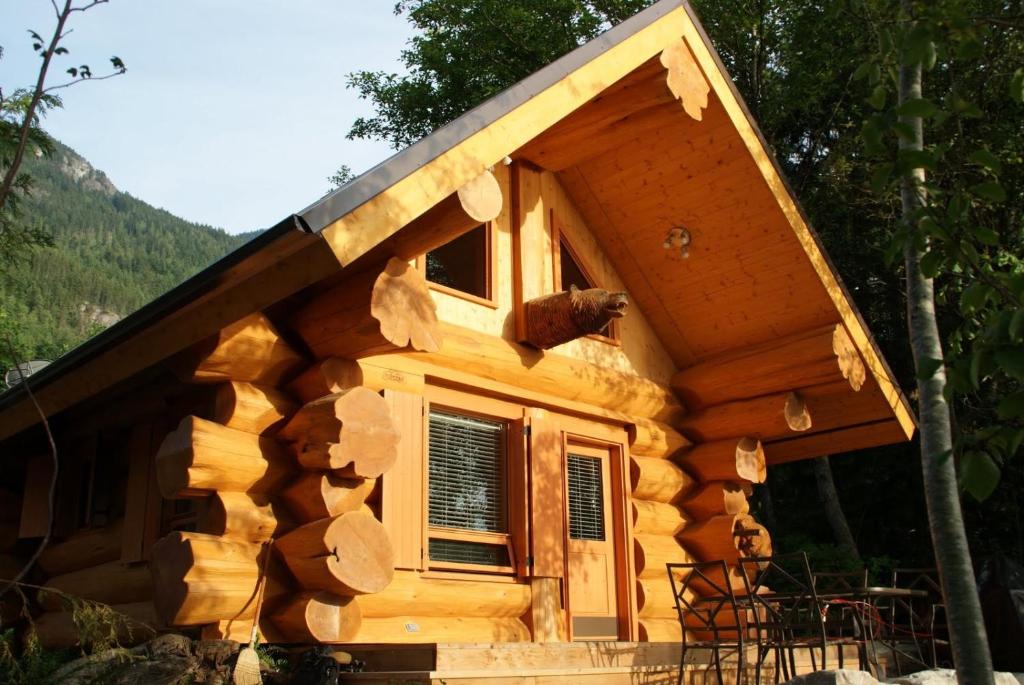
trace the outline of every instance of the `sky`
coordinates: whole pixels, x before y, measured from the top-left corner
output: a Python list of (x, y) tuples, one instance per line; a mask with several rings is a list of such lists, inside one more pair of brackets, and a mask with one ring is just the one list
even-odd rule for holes
[[(102, 170), (119, 189), (188, 220), (223, 228), (232, 233), (266, 228), (309, 205), (329, 190), (327, 179), (343, 163), (359, 174), (395, 152), (381, 141), (349, 141), (344, 137), (356, 116), (371, 114), (370, 105), (344, 86), (346, 73), (364, 69), (402, 73), (398, 58), (412, 32), (403, 18), (394, 16), (392, 0), (113, 0), (71, 17), (72, 32), (63, 44), (71, 53), (55, 59), (47, 85), (62, 83), (68, 67), (89, 63), (95, 76), (110, 71), (110, 56), (119, 56), (128, 67), (125, 76), (59, 90), (65, 106), (47, 116), (43, 128)], [(0, 5), (0, 86), (6, 92), (35, 82), (40, 59), (32, 51), (28, 28), (49, 39), (55, 22), (50, 0), (7, 0)]]

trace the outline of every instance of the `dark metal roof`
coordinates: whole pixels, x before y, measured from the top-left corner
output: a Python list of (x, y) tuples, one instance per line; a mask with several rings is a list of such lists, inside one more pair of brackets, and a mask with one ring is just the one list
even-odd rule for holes
[[(31, 388), (35, 390), (50, 384), (72, 369), (102, 354), (223, 282), (230, 270), (249, 260), (259, 259), (262, 252), (295, 231), (317, 234), (332, 223), (513, 110), (612, 47), (622, 42), (678, 7), (685, 5), (684, 0), (660, 0), (653, 5), (548, 65), (515, 85), (493, 97), (297, 213), (285, 219), (234, 251), (114, 325), (70, 351), (31, 377)], [(19, 385), (0, 394), (0, 412), (26, 398), (25, 388)]]

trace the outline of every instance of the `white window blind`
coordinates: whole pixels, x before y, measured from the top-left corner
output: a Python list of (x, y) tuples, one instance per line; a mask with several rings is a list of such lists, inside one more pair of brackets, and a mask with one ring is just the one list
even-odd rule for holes
[(569, 530), (570, 538), (578, 540), (605, 540), (603, 489), (601, 460), (597, 458), (570, 454), (568, 458)]
[(502, 422), (432, 410), (429, 417), (428, 477), (429, 525), (437, 527), (500, 533), (508, 533), (506, 514), (506, 459), (507, 425)]

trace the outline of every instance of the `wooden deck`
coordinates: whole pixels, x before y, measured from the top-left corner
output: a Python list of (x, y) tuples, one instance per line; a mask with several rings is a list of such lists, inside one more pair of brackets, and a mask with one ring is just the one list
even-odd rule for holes
[[(366, 664), (364, 673), (343, 674), (341, 682), (365, 685), (437, 685), (457, 683), (461, 685), (548, 685), (568, 683), (622, 685), (670, 685), (676, 683), (678, 675), (679, 645), (675, 643), (595, 642), (541, 643), (398, 645), (362, 646), (345, 650)], [(710, 651), (694, 649), (687, 654), (687, 685), (717, 685), (714, 669), (710, 665)], [(736, 683), (735, 661), (730, 660), (724, 678), (727, 685)], [(857, 658), (852, 649), (844, 653), (845, 668), (856, 668)], [(810, 660), (805, 656), (798, 660), (798, 672), (810, 672)], [(762, 682), (774, 682), (772, 667), (768, 665), (762, 675)], [(838, 667), (837, 655), (833, 651), (828, 655), (830, 668)], [(753, 682), (754, 672), (750, 667), (748, 682)], [(753, 651), (748, 651), (748, 659), (753, 659)]]

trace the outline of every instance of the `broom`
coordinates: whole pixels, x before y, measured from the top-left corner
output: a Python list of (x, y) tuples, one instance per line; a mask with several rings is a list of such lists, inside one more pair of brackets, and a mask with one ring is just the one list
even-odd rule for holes
[(255, 611), (252, 625), (249, 645), (239, 652), (233, 674), (233, 684), (238, 685), (262, 685), (259, 656), (256, 650), (257, 633), (264, 592), (265, 593), (267, 564), (271, 555), (271, 550), (273, 538), (267, 544), (262, 565), (256, 597)]

